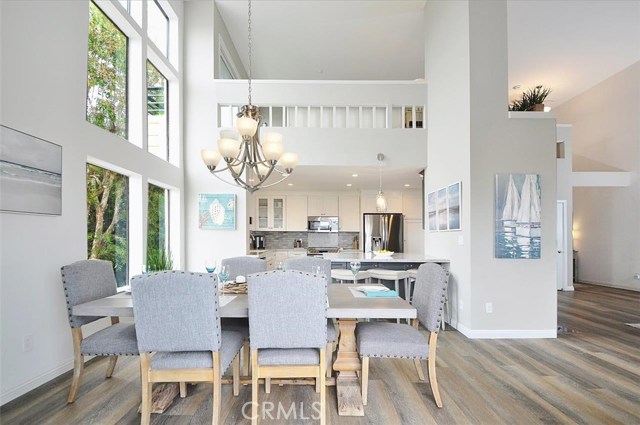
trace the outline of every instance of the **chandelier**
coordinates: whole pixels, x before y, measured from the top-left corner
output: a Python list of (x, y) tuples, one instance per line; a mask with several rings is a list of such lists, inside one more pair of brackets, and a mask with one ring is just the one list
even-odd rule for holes
[[(252, 193), (261, 188), (273, 186), (283, 181), (292, 173), (298, 162), (298, 155), (294, 153), (283, 153), (282, 134), (274, 132), (266, 132), (262, 144), (259, 138), (259, 129), (262, 119), (257, 106), (252, 104), (251, 87), (252, 49), (251, 26), (251, 0), (248, 1), (248, 104), (241, 107), (237, 115), (236, 127), (238, 131), (231, 129), (224, 129), (220, 131), (220, 137), (217, 142), (217, 149), (202, 149), (201, 156), (203, 161), (211, 173), (222, 181), (233, 185), (237, 185)], [(231, 175), (233, 182), (223, 179), (219, 174), (227, 169)], [(277, 181), (266, 184), (267, 179), (272, 175), (276, 176)], [(222, 158), (225, 163), (222, 168), (217, 168)]]
[(376, 156), (379, 163), (379, 191), (376, 197), (376, 212), (387, 212), (387, 201), (383, 193), (382, 188), (382, 176), (381, 172), (382, 162), (385, 158), (384, 154), (380, 153)]

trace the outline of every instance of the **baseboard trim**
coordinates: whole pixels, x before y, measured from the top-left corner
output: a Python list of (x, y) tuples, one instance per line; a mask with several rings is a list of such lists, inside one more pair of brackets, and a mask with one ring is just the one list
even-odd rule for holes
[(629, 290), (637, 292), (640, 292), (640, 288), (634, 287), (615, 284), (599, 282), (583, 280), (579, 280), (581, 281), (576, 283), (582, 283), (594, 285), (601, 286), (609, 287), (618, 289)]
[(0, 395), (0, 406), (4, 405), (17, 398), (25, 394), (54, 379), (73, 368), (73, 360), (71, 359), (62, 364), (62, 365), (35, 377), (20, 385), (1, 394)]
[(555, 338), (557, 337), (557, 329), (521, 330), (516, 329), (512, 330), (476, 330), (470, 329), (461, 324), (456, 324), (455, 328), (465, 336), (471, 339), (532, 339)]

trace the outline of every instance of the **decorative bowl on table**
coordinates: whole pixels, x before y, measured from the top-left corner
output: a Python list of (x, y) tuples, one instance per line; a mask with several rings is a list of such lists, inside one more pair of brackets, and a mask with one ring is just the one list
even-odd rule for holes
[(394, 251), (382, 250), (376, 250), (378, 251), (373, 251), (373, 252), (376, 257), (385, 258), (390, 258), (394, 253)]

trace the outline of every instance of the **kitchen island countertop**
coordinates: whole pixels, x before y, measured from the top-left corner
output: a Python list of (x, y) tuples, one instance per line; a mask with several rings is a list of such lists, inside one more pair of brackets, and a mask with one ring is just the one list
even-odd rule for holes
[(358, 260), (365, 263), (368, 262), (384, 262), (409, 263), (413, 262), (420, 263), (432, 262), (437, 263), (449, 263), (449, 260), (435, 257), (431, 257), (423, 255), (407, 253), (396, 253), (389, 257), (376, 256), (371, 252), (366, 253), (361, 251), (354, 252), (352, 251), (348, 252), (333, 253), (326, 253), (322, 256), (326, 259), (329, 259), (333, 262), (349, 262), (354, 260)]

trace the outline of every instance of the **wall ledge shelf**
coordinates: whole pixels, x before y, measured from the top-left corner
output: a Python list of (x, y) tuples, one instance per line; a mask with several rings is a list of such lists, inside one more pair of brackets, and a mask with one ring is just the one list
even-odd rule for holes
[(508, 113), (509, 119), (556, 119), (556, 113), (551, 111), (546, 112), (522, 111), (509, 111)]

